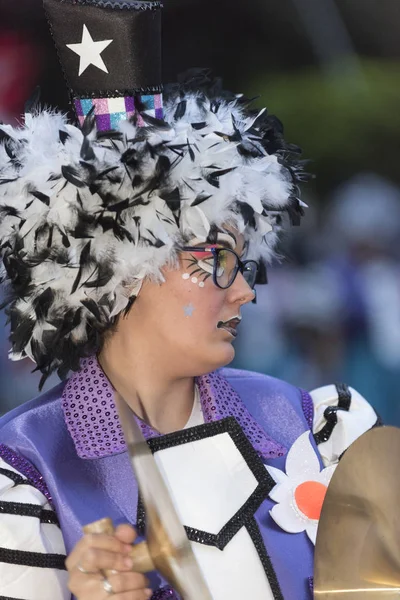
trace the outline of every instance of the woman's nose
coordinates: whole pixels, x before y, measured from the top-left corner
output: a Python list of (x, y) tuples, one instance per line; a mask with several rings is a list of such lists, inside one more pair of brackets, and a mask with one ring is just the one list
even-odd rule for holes
[(255, 292), (251, 289), (241, 273), (239, 272), (236, 277), (232, 285), (228, 290), (229, 294), (228, 296), (229, 302), (234, 303), (238, 303), (241, 305), (247, 304), (253, 300), (255, 296)]

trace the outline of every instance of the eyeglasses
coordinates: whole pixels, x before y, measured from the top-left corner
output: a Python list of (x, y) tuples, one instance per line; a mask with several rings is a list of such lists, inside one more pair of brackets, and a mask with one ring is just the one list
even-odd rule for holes
[(211, 246), (199, 247), (185, 246), (180, 250), (191, 252), (197, 255), (193, 260), (193, 265), (211, 275), (216, 286), (222, 289), (228, 289), (233, 283), (239, 271), (251, 289), (253, 290), (257, 278), (259, 267), (258, 263), (253, 260), (241, 261), (236, 252), (230, 249), (221, 247), (209, 247)]

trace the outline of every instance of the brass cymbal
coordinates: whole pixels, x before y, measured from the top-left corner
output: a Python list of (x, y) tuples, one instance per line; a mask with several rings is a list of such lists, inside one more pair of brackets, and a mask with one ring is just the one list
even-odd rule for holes
[(354, 442), (343, 456), (330, 482), (322, 510), (316, 542), (314, 583), (314, 599), (319, 600), (400, 600), (400, 429), (393, 427), (381, 427), (370, 430)]
[[(133, 545), (130, 556), (133, 562), (132, 570), (142, 573), (158, 570), (184, 600), (212, 600), (212, 597), (185, 530), (180, 520), (168, 487), (136, 421), (133, 413), (123, 398), (116, 393), (114, 397), (125, 439), (129, 458), (138, 483), (146, 514), (146, 541)], [(114, 526), (111, 518), (104, 518), (87, 525), (83, 528), (85, 533), (114, 535)]]

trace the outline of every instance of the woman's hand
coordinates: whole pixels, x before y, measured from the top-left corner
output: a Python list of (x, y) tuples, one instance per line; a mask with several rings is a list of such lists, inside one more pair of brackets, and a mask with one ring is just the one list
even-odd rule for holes
[[(148, 587), (148, 581), (144, 575), (132, 571), (133, 562), (129, 556), (131, 545), (137, 537), (135, 530), (129, 525), (121, 525), (115, 529), (114, 535), (92, 534), (84, 536), (77, 544), (67, 559), (66, 566), (69, 573), (69, 588), (78, 600), (107, 600), (111, 595), (113, 600), (148, 600), (153, 593)], [(109, 573), (106, 578), (103, 573), (107, 571)]]

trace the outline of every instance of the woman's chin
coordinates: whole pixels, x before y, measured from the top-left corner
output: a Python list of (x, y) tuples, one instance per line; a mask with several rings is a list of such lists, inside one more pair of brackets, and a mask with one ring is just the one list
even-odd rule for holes
[(210, 358), (214, 359), (214, 365), (212, 369), (213, 370), (226, 366), (234, 360), (235, 354), (235, 350), (231, 342), (225, 342), (220, 343), (217, 348), (214, 348), (214, 352), (211, 354), (210, 352)]
[(210, 345), (207, 351), (203, 351), (200, 355), (198, 353), (195, 361), (196, 365), (195, 372), (195, 376), (205, 375), (218, 369), (226, 366), (231, 363), (235, 356), (235, 351), (231, 343), (227, 342), (220, 342), (217, 344)]

